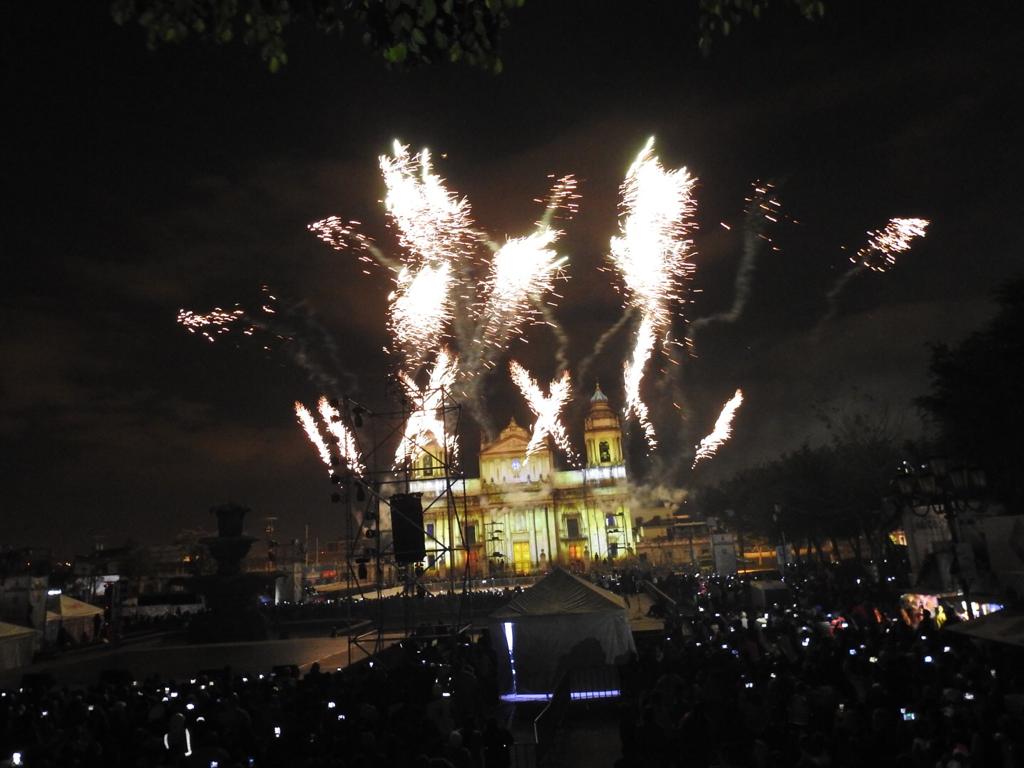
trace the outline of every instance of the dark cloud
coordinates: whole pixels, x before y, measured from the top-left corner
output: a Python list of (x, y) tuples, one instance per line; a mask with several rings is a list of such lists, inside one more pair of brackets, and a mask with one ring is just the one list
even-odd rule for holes
[[(384, 248), (394, 243), (381, 211), (376, 159), (395, 139), (433, 147), (438, 168), (473, 204), (477, 220), (497, 241), (529, 230), (551, 173), (574, 173), (581, 180), (582, 208), (563, 239), (572, 264), (557, 314), (571, 341), (574, 366), (621, 314), (621, 298), (603, 267), (608, 239), (616, 230), (617, 187), (630, 160), (650, 133), (667, 165), (688, 164), (701, 179), (698, 251), (691, 318), (729, 308), (743, 241), (718, 222), (738, 223), (750, 179), (775, 178), (786, 211), (802, 223), (777, 228), (778, 251), (759, 258), (746, 311), (736, 322), (708, 327), (679, 373), (686, 409), (669, 414), (669, 396), (656, 399), (665, 444), (678, 459), (708, 428), (737, 385), (747, 393), (732, 442), (695, 477), (707, 480), (822, 436), (816, 409), (862, 403), (861, 392), (902, 411), (927, 385), (927, 342), (960, 338), (987, 317), (992, 289), (1017, 269), (1021, 244), (1016, 187), (1024, 161), (1015, 96), (1023, 79), (1020, 26), (940, 2), (934, 14), (901, 10), (874, 17), (841, 4), (823, 24), (748, 24), (703, 61), (691, 47), (692, 3), (655, 3), (628, 10), (621, 4), (532, 2), (512, 20), (502, 77), (451, 67), (387, 73), (357, 46), (299, 38), (287, 72), (271, 78), (248, 49), (170, 49), (154, 54), (107, 19), (103, 7), (74, 9), (56, 30), (43, 12), (26, 7), (9, 29), (6, 80), (13, 134), (4, 148), (6, 297), (0, 316), (0, 429), (5, 497), (0, 539), (82, 548), (93, 531), (156, 541), (207, 521), (207, 507), (231, 499), (278, 517), (286, 536), (309, 522), (323, 539), (339, 529), (323, 471), (293, 423), (292, 400), (312, 402), (321, 392), (292, 351), (228, 335), (211, 345), (174, 325), (176, 310), (255, 302), (264, 283), (294, 310), (308, 353), (340, 383), (374, 405), (384, 402), (386, 273), (328, 249), (305, 230), (306, 223), (331, 215), (360, 220)], [(934, 219), (927, 238), (886, 275), (860, 275), (843, 291), (837, 316), (813, 334), (826, 310), (825, 295), (870, 227), (908, 213)], [(514, 353), (542, 380), (555, 372), (554, 336), (541, 326)], [(530, 416), (499, 370), (484, 387), (498, 423)], [(615, 401), (629, 334), (622, 334), (595, 362), (593, 372)], [(662, 460), (651, 480), (680, 484), (692, 480), (685, 461)]]

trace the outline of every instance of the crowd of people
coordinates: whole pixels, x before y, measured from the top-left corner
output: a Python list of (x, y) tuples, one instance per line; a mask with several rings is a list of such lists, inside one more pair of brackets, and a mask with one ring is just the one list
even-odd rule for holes
[(336, 671), (320, 670), (316, 665), (302, 677), (295, 668), (264, 674), (247, 674), (226, 670), (177, 681), (152, 678), (141, 681), (109, 678), (81, 691), (40, 684), (1, 692), (0, 711), (0, 763), (37, 767), (196, 766), (200, 768), (250, 768), (261, 766), (376, 768), (385, 766), (508, 767), (511, 736), (494, 717), (498, 693), (493, 653), (485, 635), (475, 642), (461, 636), (442, 640), (411, 637), (375, 661)]
[[(977, 643), (950, 629), (957, 619), (951, 615), (943, 628), (927, 610), (902, 607), (891, 588), (837, 569), (786, 573), (787, 592), (769, 592), (773, 600), (756, 608), (749, 584), (735, 577), (637, 575), (607, 584), (632, 595), (651, 579), (662, 595), (665, 632), (638, 639), (638, 655), (621, 670), (622, 697), (619, 701), (620, 767), (751, 768), (877, 766), (881, 768), (1024, 768), (1024, 659), (1015, 647)], [(203, 768), (424, 766), (430, 768), (508, 768), (512, 743), (498, 695), (497, 659), (485, 631), (475, 640), (426, 624), (406, 640), (369, 662), (334, 671), (314, 669), (301, 676), (292, 668), (253, 674), (229, 669), (176, 681), (153, 678), (138, 681), (112, 674), (86, 690), (31, 683), (0, 694), (0, 764), (38, 766), (199, 766)]]
[(787, 578), (793, 598), (754, 609), (747, 586), (737, 578), (672, 577), (658, 586), (678, 600), (678, 610), (667, 619), (665, 637), (642, 648), (640, 658), (623, 680), (628, 689), (620, 726), (623, 750), (620, 767), (649, 766), (744, 768), (859, 766), (930, 768), (1024, 767), (1024, 665), (1018, 649), (992, 644), (978, 645), (959, 633), (939, 629), (927, 611), (903, 611), (896, 594), (858, 578), (844, 581), (828, 573), (792, 573)]

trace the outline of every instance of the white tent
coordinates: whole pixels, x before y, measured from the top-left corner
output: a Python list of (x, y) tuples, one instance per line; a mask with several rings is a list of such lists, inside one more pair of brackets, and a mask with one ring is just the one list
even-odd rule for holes
[(46, 610), (46, 639), (49, 644), (57, 641), (60, 628), (64, 629), (75, 643), (80, 643), (87, 640), (94, 640), (94, 616), (103, 617), (104, 609), (62, 594), (57, 599), (54, 606), (55, 610)]
[(555, 570), (491, 615), (491, 633), (501, 669), (503, 690), (518, 694), (551, 693), (561, 675), (572, 669), (601, 667), (625, 660), (636, 650), (628, 620), (625, 602), (618, 596), (560, 568)]
[(5, 671), (29, 665), (32, 661), (39, 632), (33, 629), (8, 623), (0, 622), (0, 671)]

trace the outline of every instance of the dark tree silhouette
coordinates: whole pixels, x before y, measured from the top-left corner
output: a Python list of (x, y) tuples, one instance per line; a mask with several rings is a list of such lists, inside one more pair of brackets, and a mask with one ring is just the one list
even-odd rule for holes
[[(769, 9), (771, 0), (699, 0), (699, 47), (706, 54), (710, 49), (715, 36), (728, 36), (733, 29), (748, 18), (758, 20)], [(824, 16), (826, 3), (821, 0), (783, 0), (779, 5), (786, 6), (799, 12), (801, 16), (810, 21), (816, 20)]]
[(500, 73), (502, 65), (498, 50), (501, 30), (508, 24), (507, 11), (521, 6), (525, 0), (112, 0), (111, 11), (115, 22), (122, 26), (134, 22), (143, 28), (149, 48), (189, 41), (221, 45), (239, 41), (256, 48), (272, 73), (287, 64), (286, 34), (294, 25), (311, 25), (324, 34), (338, 36), (354, 26), (367, 46), (392, 66), (460, 61)]
[[(111, 0), (112, 17), (120, 26), (135, 22), (144, 30), (149, 48), (192, 40), (221, 45), (241, 41), (256, 48), (273, 73), (288, 63), (286, 36), (293, 25), (312, 25), (324, 34), (338, 37), (344, 32), (356, 27), (366, 45), (390, 65), (407, 65), (462, 61), (470, 65), (500, 72), (503, 65), (498, 51), (501, 33), (508, 24), (507, 12), (522, 6), (526, 0)], [(696, 0), (696, 40), (702, 52), (709, 52), (714, 38), (726, 36), (746, 19), (759, 19), (772, 8), (771, 0)], [(823, 0), (776, 0), (774, 6), (794, 11), (807, 20), (820, 19), (826, 11)]]
[(1021, 377), (1022, 362), (1024, 358), (1024, 278), (1017, 278), (1002, 287), (997, 294), (1000, 309), (988, 324), (955, 347), (940, 345), (933, 347), (931, 362), (931, 392), (917, 401), (932, 418), (938, 428), (941, 448), (952, 458), (973, 462), (986, 471), (995, 497), (1014, 507), (1019, 507), (1024, 500), (1024, 390)]
[[(877, 559), (884, 550), (887, 534), (895, 521), (892, 507), (883, 503), (906, 449), (902, 421), (869, 399), (866, 407), (842, 410), (823, 417), (831, 438), (825, 445), (805, 445), (764, 464), (743, 470), (716, 488), (703, 490), (696, 495), (697, 507), (706, 514), (721, 515), (724, 508), (733, 509), (735, 523), (745, 530), (777, 539), (784, 533), (788, 542), (809, 557), (814, 551), (821, 558), (825, 541), (829, 541), (836, 552), (840, 541), (847, 540), (859, 559), (867, 553)], [(861, 552), (861, 536), (869, 543), (870, 553)], [(776, 504), (779, 508), (778, 520), (774, 514)]]

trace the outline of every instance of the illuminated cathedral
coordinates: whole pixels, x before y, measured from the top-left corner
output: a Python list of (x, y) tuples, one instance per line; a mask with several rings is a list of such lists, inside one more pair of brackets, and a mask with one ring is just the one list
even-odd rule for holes
[(448, 485), (436, 443), (416, 460), (409, 491), (422, 493), (427, 554), (426, 565), (442, 573), (450, 567), (444, 560), (451, 556), (455, 570), (462, 572), (467, 567), (474, 577), (531, 574), (557, 564), (578, 571), (632, 555), (635, 546), (629, 508), (629, 487), (624, 459), (621, 421), (598, 386), (591, 398), (584, 424), (585, 459), (582, 469), (558, 470), (548, 443), (527, 458), (528, 431), (511, 420), (494, 441), (482, 445), (479, 456), (480, 477), (465, 479), (453, 487), (453, 504), (442, 497)]

